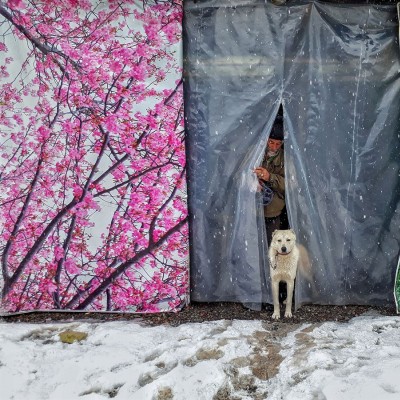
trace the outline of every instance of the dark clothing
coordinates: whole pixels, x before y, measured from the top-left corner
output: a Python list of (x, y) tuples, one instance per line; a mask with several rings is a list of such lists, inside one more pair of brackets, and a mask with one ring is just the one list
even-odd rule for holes
[(271, 203), (267, 206), (264, 207), (264, 213), (266, 218), (271, 218), (279, 216), (285, 206), (285, 182), (284, 159), (284, 153), (283, 149), (279, 149), (276, 155), (268, 158), (266, 152), (262, 165), (262, 167), (266, 168), (270, 174), (270, 178), (268, 182), (271, 188), (274, 192), (274, 196)]
[(278, 217), (266, 218), (265, 219), (266, 230), (267, 236), (267, 241), (268, 245), (270, 244), (272, 239), (272, 235), (274, 231), (280, 229), (280, 226), (281, 220), (280, 216), (276, 216)]
[(286, 206), (285, 206), (280, 216), (280, 229), (285, 230), (290, 229), (287, 212)]
[(264, 212), (268, 245), (271, 243), (272, 235), (274, 231), (281, 228), (281, 217), (282, 211), (285, 207), (285, 182), (284, 159), (284, 151), (281, 147), (274, 156), (268, 157), (268, 153), (266, 152), (262, 165), (270, 173), (270, 177), (267, 182), (274, 193), (271, 203), (264, 207)]

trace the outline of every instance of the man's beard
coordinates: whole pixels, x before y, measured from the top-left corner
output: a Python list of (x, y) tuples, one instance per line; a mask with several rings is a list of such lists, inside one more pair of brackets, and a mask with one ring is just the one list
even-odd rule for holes
[(273, 151), (269, 149), (267, 151), (267, 156), (268, 158), (274, 156), (278, 153), (279, 149), (275, 151)]

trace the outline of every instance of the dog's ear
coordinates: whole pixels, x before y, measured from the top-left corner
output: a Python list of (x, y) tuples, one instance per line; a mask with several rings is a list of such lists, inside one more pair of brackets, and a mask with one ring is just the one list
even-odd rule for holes
[(272, 236), (273, 238), (274, 236), (274, 235), (279, 231), (277, 229), (273, 231)]
[(292, 232), (295, 236), (296, 238), (296, 234), (294, 230), (293, 229), (289, 229), (291, 233)]

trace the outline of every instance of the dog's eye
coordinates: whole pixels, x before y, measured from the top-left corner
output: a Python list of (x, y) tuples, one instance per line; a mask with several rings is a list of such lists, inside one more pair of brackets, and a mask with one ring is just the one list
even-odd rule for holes
[(282, 242), (282, 240), (280, 239), (278, 239), (278, 242)]
[(287, 239), (288, 242), (292, 241), (290, 240), (292, 239)]

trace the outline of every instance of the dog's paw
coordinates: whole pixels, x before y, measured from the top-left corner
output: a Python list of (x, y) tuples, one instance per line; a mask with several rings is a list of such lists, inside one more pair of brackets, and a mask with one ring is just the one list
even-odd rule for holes
[(285, 318), (291, 318), (292, 317), (292, 313), (290, 311), (286, 311), (284, 315)]
[(280, 319), (280, 313), (274, 312), (272, 315), (272, 319), (276, 319), (276, 320)]

